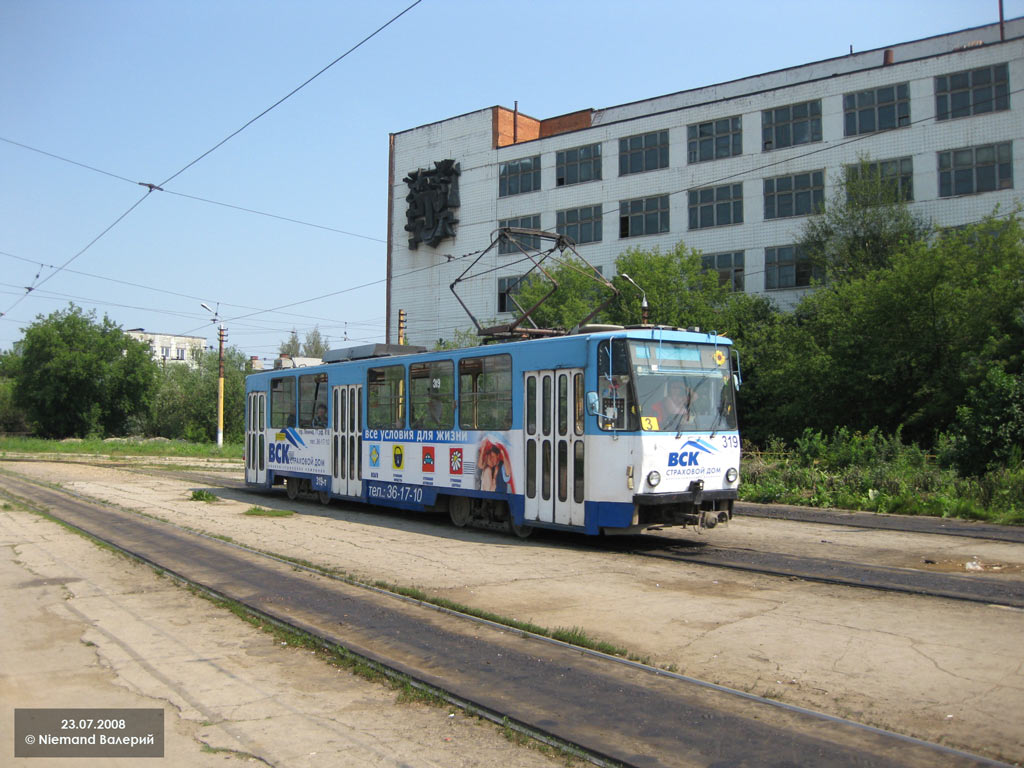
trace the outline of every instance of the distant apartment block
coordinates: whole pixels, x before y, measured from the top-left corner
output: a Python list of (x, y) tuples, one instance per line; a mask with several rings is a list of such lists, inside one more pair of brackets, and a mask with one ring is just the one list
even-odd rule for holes
[[(1009, 212), (1022, 200), (1020, 175), (1024, 156), (1024, 17), (1006, 21), (1002, 37), (997, 23), (602, 109), (587, 109), (543, 120), (497, 105), (390, 135), (387, 319), (388, 341), (397, 338), (398, 310), (407, 311), (407, 343), (429, 345), (471, 325), (449, 288), (474, 254), (488, 247), (497, 228), (508, 225), (554, 231), (572, 238), (583, 257), (611, 278), (617, 256), (629, 247), (670, 249), (679, 241), (702, 252), (704, 265), (735, 290), (768, 295), (781, 307), (793, 306), (812, 287), (813, 275), (796, 243), (805, 222), (834, 193), (843, 168), (866, 158), (894, 183), (916, 211), (945, 228), (977, 221), (997, 208)], [(459, 293), (477, 319), (511, 320), (508, 290), (527, 269), (519, 250), (506, 243), (487, 252), (486, 278), (461, 283)]]
[(186, 364), (192, 367), (197, 366), (207, 341), (204, 337), (186, 336), (145, 332), (142, 328), (125, 330), (126, 335), (149, 345), (153, 359), (159, 362), (169, 364)]

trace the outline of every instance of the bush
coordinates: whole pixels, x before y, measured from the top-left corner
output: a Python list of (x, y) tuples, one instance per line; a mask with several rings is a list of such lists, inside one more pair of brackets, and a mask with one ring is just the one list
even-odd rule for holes
[(899, 433), (887, 437), (875, 428), (863, 434), (840, 427), (829, 436), (814, 430), (805, 430), (791, 449), (777, 439), (770, 442), (770, 452), (752, 453), (747, 446), (740, 489), (741, 498), (748, 501), (865, 510), (884, 513), (981, 519), (1006, 523), (1024, 523), (1024, 467), (1019, 460), (1009, 466), (995, 467), (977, 477), (961, 477), (951, 466), (940, 463), (915, 444), (904, 444)]

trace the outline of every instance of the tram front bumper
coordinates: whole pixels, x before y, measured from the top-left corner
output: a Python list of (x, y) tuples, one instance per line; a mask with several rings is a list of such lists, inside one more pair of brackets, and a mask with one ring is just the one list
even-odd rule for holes
[(695, 480), (687, 491), (664, 493), (643, 493), (633, 495), (635, 524), (659, 524), (692, 525), (709, 528), (713, 527), (720, 522), (726, 522), (732, 518), (734, 502), (738, 497), (737, 489), (704, 490), (702, 484)]

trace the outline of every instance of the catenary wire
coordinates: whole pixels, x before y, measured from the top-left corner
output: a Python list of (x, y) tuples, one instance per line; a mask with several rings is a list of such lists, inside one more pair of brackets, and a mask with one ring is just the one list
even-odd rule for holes
[[(248, 121), (239, 128), (181, 168), (158, 185), (140, 182), (138, 184), (147, 188), (146, 193), (84, 247), (38, 283), (32, 286), (5, 311), (0, 314), (1, 318), (17, 306), (27, 295), (60, 272), (89, 249), (140, 205), (155, 189), (161, 188), (209, 155), (265, 115), (274, 109), (357, 49), (373, 38), (424, 0), (415, 1), (353, 46), (289, 93)], [(97, 170), (83, 164), (74, 163), (93, 170)], [(113, 174), (103, 172), (113, 177), (124, 179)]]
[(297, 93), (349, 55), (381, 32), (422, 2), (424, 0), (416, 0), (364, 38), (283, 97), (248, 121), (212, 147), (181, 168), (162, 182), (157, 186), (163, 187), (197, 163), (233, 138), (288, 99)]

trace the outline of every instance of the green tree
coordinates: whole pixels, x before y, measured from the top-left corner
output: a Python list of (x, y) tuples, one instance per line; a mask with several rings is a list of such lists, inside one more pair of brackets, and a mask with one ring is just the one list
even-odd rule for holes
[(472, 328), (454, 330), (450, 338), (439, 338), (435, 343), (433, 347), (433, 351), (452, 350), (478, 346), (482, 343), (482, 339), (478, 336), (476, 331)]
[[(550, 259), (543, 265), (558, 286), (557, 290), (529, 316), (538, 327), (568, 330), (576, 326), (595, 308), (611, 296), (611, 291), (594, 276), (593, 269), (581, 261), (565, 254), (556, 262)], [(552, 282), (534, 272), (521, 283), (515, 295), (516, 301), (527, 311), (552, 290)], [(591, 322), (604, 322), (606, 317), (606, 311), (591, 319)]]
[(301, 355), (301, 343), (296, 330), (292, 329), (289, 338), (280, 344), (278, 352), (282, 355), (288, 355), (292, 357), (297, 357)]
[[(212, 442), (216, 439), (217, 417), (218, 356), (214, 354), (203, 354), (195, 368), (185, 365), (167, 365), (161, 372), (157, 394), (147, 422), (147, 433), (173, 439), (184, 439), (197, 442)], [(240, 442), (244, 436), (244, 403), (245, 377), (249, 370), (249, 362), (243, 353), (235, 347), (225, 348), (224, 365), (225, 378), (224, 389), (224, 438), (226, 442)]]
[(55, 312), (44, 318), (40, 314), (19, 343), (19, 360), (16, 368), (14, 392), (15, 401), (41, 435), (49, 437), (121, 435), (148, 410), (156, 381), (157, 365), (151, 358), (149, 346), (125, 335), (120, 328), (105, 316), (101, 322), (96, 320), (95, 312), (87, 313), (72, 303), (67, 310)]
[(681, 242), (671, 249), (663, 252), (658, 247), (652, 250), (628, 249), (619, 256), (615, 265), (617, 276), (612, 280), (621, 293), (609, 308), (607, 315), (611, 322), (624, 325), (638, 324), (641, 320), (642, 293), (621, 277), (625, 273), (645, 292), (649, 306), (649, 320), (650, 324), (680, 327), (699, 327), (705, 330), (724, 330), (721, 324), (723, 309), (734, 297), (729, 287), (721, 284), (716, 272), (704, 270), (700, 253)]
[(321, 336), (318, 326), (316, 326), (305, 334), (305, 339), (302, 345), (301, 355), (307, 357), (320, 358), (329, 350), (328, 339)]
[(828, 433), (840, 425), (863, 431), (876, 427), (891, 434), (902, 426), (908, 439), (929, 445), (953, 423), (972, 390), (978, 391), (994, 368), (1013, 376), (1021, 374), (1024, 346), (1024, 238), (1017, 215), (1005, 219), (993, 217), (930, 242), (920, 240), (905, 244), (891, 255), (891, 265), (832, 285), (805, 297), (791, 317), (780, 322), (771, 338), (766, 338), (759, 352), (766, 365), (759, 367), (762, 411), (757, 415), (762, 430), (791, 440), (804, 425)]
[(807, 256), (829, 283), (863, 276), (874, 270), (890, 266), (893, 254), (912, 243), (928, 239), (934, 230), (927, 221), (909, 209), (906, 200), (908, 190), (899, 188), (897, 160), (873, 164), (868, 158), (861, 158), (858, 164), (845, 167), (837, 180), (836, 192), (827, 202), (823, 212), (806, 220), (799, 242)]

